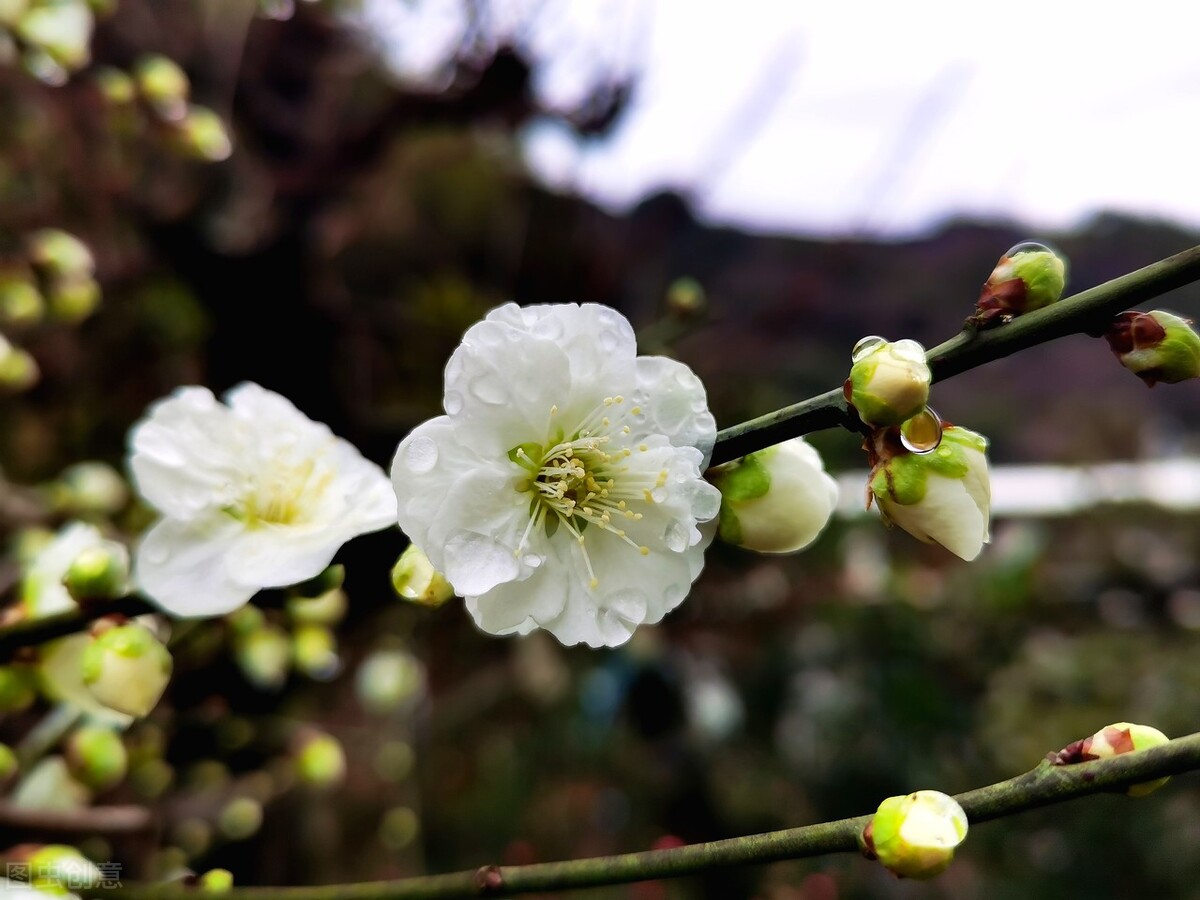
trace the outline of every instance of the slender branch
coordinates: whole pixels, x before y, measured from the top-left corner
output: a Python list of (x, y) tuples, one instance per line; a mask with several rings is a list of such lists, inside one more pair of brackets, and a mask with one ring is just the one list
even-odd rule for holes
[(153, 829), (154, 822), (151, 810), (146, 807), (135, 805), (120, 805), (89, 807), (66, 810), (50, 810), (19, 807), (5, 801), (0, 801), (0, 827), (19, 829), (26, 832), (52, 832), (78, 834), (102, 834), (110, 836), (143, 833)]
[(83, 630), (94, 621), (109, 615), (135, 616), (158, 611), (155, 607), (140, 596), (131, 595), (108, 601), (92, 603), (52, 615), (22, 620), (0, 627), (0, 661), (6, 661), (23, 648), (33, 646)]
[[(222, 895), (225, 900), (436, 900), (460, 897), (493, 897), (600, 886), (693, 874), (721, 867), (763, 863), (857, 851), (857, 838), (870, 820), (869, 815), (791, 829), (669, 849), (513, 867), (490, 866), (449, 874), (347, 885), (237, 888)], [(1131, 785), (1200, 768), (1200, 732), (1153, 748), (1076, 765), (1054, 766), (1047, 762), (1016, 778), (957, 795), (972, 825), (1087, 795), (1124, 789)], [(100, 888), (83, 892), (84, 896), (120, 900), (152, 900), (187, 895), (186, 888), (150, 885), (121, 888)]]
[[(1087, 290), (991, 330), (979, 331), (968, 329), (926, 353), (935, 381), (945, 379), (1030, 347), (1075, 333), (1101, 333), (1110, 319), (1123, 310), (1200, 279), (1200, 247), (1195, 247)], [(834, 427), (861, 430), (861, 423), (853, 410), (849, 409), (840, 388), (719, 431), (711, 462), (716, 465), (797, 436)]]

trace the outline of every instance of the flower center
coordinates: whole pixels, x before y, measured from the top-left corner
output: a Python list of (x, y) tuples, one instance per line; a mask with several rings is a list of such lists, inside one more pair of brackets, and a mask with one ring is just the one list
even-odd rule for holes
[(309, 458), (298, 462), (276, 459), (263, 477), (259, 478), (240, 503), (228, 512), (251, 528), (264, 524), (277, 525), (293, 525), (308, 521), (321, 495), (332, 481), (333, 473), (325, 466), (318, 472), (317, 460)]
[(644, 442), (633, 449), (625, 445), (633, 433), (624, 420), (644, 414), (639, 406), (626, 409), (624, 396), (608, 397), (578, 424), (569, 437), (561, 427), (556, 427), (557, 407), (551, 407), (545, 442), (521, 444), (509, 451), (508, 457), (529, 474), (517, 482), (518, 491), (530, 494), (529, 522), (514, 554), (520, 556), (534, 528), (544, 528), (550, 538), (562, 527), (577, 541), (593, 589), (599, 584), (586, 548), (586, 531), (591, 525), (618, 538), (646, 556), (651, 552), (648, 546), (640, 545), (627, 535), (623, 526), (644, 518), (637, 506), (666, 500), (667, 470), (662, 470), (652, 477), (627, 464), (634, 452), (646, 453), (649, 448)]

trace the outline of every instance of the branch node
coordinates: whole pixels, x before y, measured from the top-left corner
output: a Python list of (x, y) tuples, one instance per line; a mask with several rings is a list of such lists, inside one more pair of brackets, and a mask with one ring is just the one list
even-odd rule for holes
[(476, 872), (474, 878), (475, 885), (481, 894), (485, 895), (498, 893), (504, 889), (504, 881), (500, 867), (496, 865), (487, 865), (479, 868)]

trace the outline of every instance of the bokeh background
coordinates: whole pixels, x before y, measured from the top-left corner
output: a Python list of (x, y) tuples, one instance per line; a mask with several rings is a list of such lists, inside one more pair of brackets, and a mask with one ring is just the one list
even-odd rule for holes
[[(508, 3), (408, 0), (121, 0), (96, 4), (89, 62), (57, 54), (10, 20), (0, 44), (0, 259), (10, 280), (27, 277), (24, 237), (42, 226), (68, 229), (93, 250), (102, 300), (94, 313), (9, 321), (4, 334), (35, 359), (41, 378), (0, 400), (3, 529), (11, 542), (79, 513), (53, 498), (63, 469), (83, 459), (122, 465), (125, 432), (151, 401), (188, 382), (223, 390), (248, 378), (280, 392), (384, 465), (407, 429), (440, 410), (441, 367), (466, 327), (499, 302), (601, 301), (628, 315), (649, 351), (672, 353), (700, 374), (723, 426), (837, 385), (855, 340), (868, 332), (936, 344), (956, 332), (998, 256), (1022, 238), (1050, 241), (1070, 259), (1069, 290), (1081, 290), (1198, 243), (1200, 209), (1181, 125), (1195, 119), (1200, 76), (1183, 27), (1080, 10), (1067, 17), (1012, 7), (1003, 21), (918, 11), (902, 17), (773, 4)], [(1174, 735), (1198, 730), (1200, 686), (1200, 526), (1192, 509), (1128, 503), (998, 519), (992, 546), (972, 565), (849, 513), (801, 556), (764, 559), (718, 546), (689, 600), (665, 621), (614, 652), (561, 647), (543, 635), (501, 640), (478, 633), (456, 602), (434, 611), (402, 605), (386, 576), (405, 539), (393, 529), (346, 546), (348, 611), (321, 666), (295, 650), (303, 627), (284, 610), (175, 630), (176, 676), (161, 707), (127, 732), (131, 775), (93, 805), (141, 804), (151, 810), (139, 830), (38, 831), (4, 802), (0, 839), (78, 841), (95, 860), (119, 860), (130, 879), (227, 866), (241, 883), (331, 883), (598, 854), (714, 839), (868, 812), (885, 796), (928, 786), (955, 792), (1008, 777), (1112, 721), (1142, 721)], [(580, 894), (613, 898), (1200, 897), (1200, 789), (1187, 777), (1146, 799), (1102, 796), (976, 828), (951, 869), (932, 885), (905, 883), (854, 857), (770, 865)], [(945, 417), (988, 434), (997, 467), (1195, 457), (1200, 391), (1188, 384), (1147, 391), (1097, 340), (1074, 336), (938, 384), (934, 402)], [(188, 130), (119, 85), (150, 54), (165, 54), (187, 72), (192, 97), (220, 119)], [(344, 784), (322, 791), (294, 784), (289, 737), (307, 722), (338, 737), (350, 762)], [(247, 628), (291, 641), (294, 659), (264, 677), (246, 651)], [(833, 472), (864, 469), (853, 436), (813, 435)], [(48, 711), (44, 701), (0, 719), (0, 739), (16, 744)], [(133, 536), (149, 515), (132, 502), (104, 514), (109, 524)], [(1200, 291), (1184, 288), (1160, 303), (1185, 314), (1198, 308)], [(15, 553), (3, 566), (6, 586), (21, 577)]]

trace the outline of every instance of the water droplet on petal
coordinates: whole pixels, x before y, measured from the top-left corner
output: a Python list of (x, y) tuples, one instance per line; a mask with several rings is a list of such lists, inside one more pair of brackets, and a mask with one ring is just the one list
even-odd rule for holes
[(688, 532), (679, 522), (673, 521), (666, 526), (661, 539), (672, 552), (682, 552), (687, 549), (688, 543)]
[(410, 471), (420, 474), (430, 471), (437, 462), (438, 454), (438, 449), (435, 441), (427, 436), (417, 436), (411, 440), (405, 448), (403, 456), (404, 462)]
[(536, 554), (527, 554), (522, 557), (522, 563), (525, 565), (535, 569), (541, 566), (544, 561), (544, 557)]
[(508, 392), (498, 378), (489, 375), (477, 377), (471, 381), (469, 388), (470, 392), (481, 401), (489, 405), (497, 406), (506, 404), (509, 400)]
[(1033, 241), (1024, 241), (1015, 245), (1005, 252), (1004, 256), (1011, 258), (1022, 253), (1043, 252), (1054, 252), (1051, 248), (1041, 243)]
[(651, 499), (656, 503), (661, 503), (666, 501), (668, 497), (668, 493), (665, 487), (661, 486), (657, 486), (650, 491)]
[(463, 409), (463, 399), (460, 393), (448, 390), (445, 394), (443, 404), (446, 411), (451, 416), (456, 415)]
[(869, 335), (860, 339), (854, 346), (852, 353), (852, 362), (858, 362), (867, 356), (879, 346), (886, 343), (886, 339), (877, 335)]
[(913, 453), (926, 454), (937, 449), (942, 440), (943, 428), (940, 416), (930, 407), (926, 406), (924, 410), (900, 425), (900, 439), (903, 446)]

